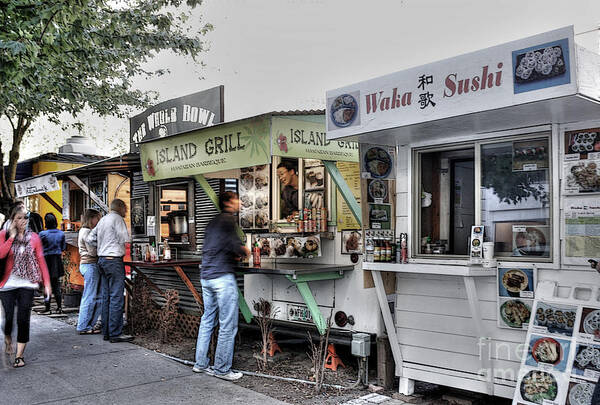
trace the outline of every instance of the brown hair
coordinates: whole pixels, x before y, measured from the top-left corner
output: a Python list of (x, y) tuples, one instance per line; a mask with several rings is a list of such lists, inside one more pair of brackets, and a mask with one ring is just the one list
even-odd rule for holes
[(94, 209), (88, 209), (84, 212), (82, 220), (82, 227), (85, 228), (90, 228), (91, 230), (91, 222), (93, 218), (101, 216), (100, 212)]

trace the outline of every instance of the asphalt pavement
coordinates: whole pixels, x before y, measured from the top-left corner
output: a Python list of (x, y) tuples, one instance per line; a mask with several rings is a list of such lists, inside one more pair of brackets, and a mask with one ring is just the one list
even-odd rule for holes
[[(32, 314), (31, 323), (31, 338), (25, 353), (26, 367), (16, 369), (12, 367), (13, 357), (0, 353), (0, 404), (133, 404), (170, 404), (183, 403), (210, 404), (285, 405), (285, 403), (229, 382), (203, 374), (195, 374), (186, 366), (165, 358), (160, 355), (131, 343), (110, 343), (103, 340), (101, 335), (78, 335), (74, 327), (62, 322), (43, 316)], [(4, 350), (3, 339), (0, 339), (0, 345)]]

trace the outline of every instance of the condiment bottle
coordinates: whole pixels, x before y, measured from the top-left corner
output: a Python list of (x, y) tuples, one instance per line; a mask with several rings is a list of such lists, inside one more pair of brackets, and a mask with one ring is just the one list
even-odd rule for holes
[(163, 259), (166, 260), (171, 260), (171, 250), (169, 244), (168, 246), (168, 241), (169, 240), (165, 239), (163, 245)]
[(254, 245), (252, 254), (253, 258), (253, 266), (256, 267), (260, 267), (261, 264), (260, 249), (258, 242), (255, 242), (255, 245)]
[(381, 258), (381, 246), (379, 240), (379, 238), (375, 237), (374, 240), (374, 262), (380, 262)]
[(146, 244), (145, 254), (144, 257), (144, 261), (146, 262), (150, 262), (151, 260), (150, 244)]
[(370, 234), (368, 234), (366, 240), (366, 248), (365, 246), (366, 254), (366, 261), (369, 262), (374, 262), (374, 247), (373, 240), (370, 236)]
[(157, 258), (156, 250), (155, 248), (155, 244), (153, 241), (150, 254), (150, 261), (152, 262), (156, 262)]

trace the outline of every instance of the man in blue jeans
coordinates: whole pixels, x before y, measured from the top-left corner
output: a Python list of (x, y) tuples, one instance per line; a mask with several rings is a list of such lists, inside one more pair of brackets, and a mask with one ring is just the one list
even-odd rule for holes
[[(234, 270), (234, 266), (237, 260), (248, 255), (249, 251), (243, 244), (237, 232), (237, 221), (235, 215), (239, 210), (239, 199), (236, 193), (228, 191), (223, 193), (219, 197), (219, 207), (222, 212), (210, 221), (206, 229), (203, 249), (201, 271), (201, 280), (204, 305), (204, 313), (201, 319), (196, 348), (195, 364), (193, 368), (194, 372), (204, 372), (231, 381), (241, 378), (242, 374), (231, 370), (234, 350), (234, 342), (238, 325), (238, 293)], [(214, 364), (213, 368), (209, 367), (208, 351), (217, 312), (219, 321), (219, 331)]]
[(116, 199), (111, 202), (110, 213), (100, 219), (95, 228), (91, 231), (86, 239), (86, 243), (97, 247), (98, 264), (101, 281), (102, 303), (102, 331), (104, 335), (104, 340), (109, 340), (112, 343), (133, 341), (133, 336), (123, 335), (123, 323), (125, 276), (125, 270), (123, 260), (125, 253), (125, 245), (130, 239), (124, 218), (127, 212), (127, 206), (122, 200)]

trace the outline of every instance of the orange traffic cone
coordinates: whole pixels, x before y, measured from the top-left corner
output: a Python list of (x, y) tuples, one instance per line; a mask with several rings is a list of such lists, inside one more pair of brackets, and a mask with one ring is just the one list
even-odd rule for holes
[(324, 367), (333, 371), (337, 371), (338, 366), (341, 366), (345, 368), (345, 366), (342, 361), (339, 357), (336, 352), (335, 347), (333, 344), (329, 344), (327, 349), (328, 353), (325, 360), (325, 365)]
[[(268, 336), (267, 347), (267, 352), (270, 358), (274, 356), (276, 352), (278, 352), (282, 353), (282, 350), (277, 343), (272, 332), (270, 332)], [(263, 351), (264, 353), (264, 348)]]

